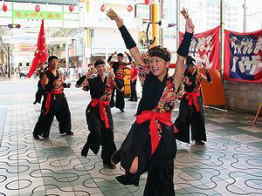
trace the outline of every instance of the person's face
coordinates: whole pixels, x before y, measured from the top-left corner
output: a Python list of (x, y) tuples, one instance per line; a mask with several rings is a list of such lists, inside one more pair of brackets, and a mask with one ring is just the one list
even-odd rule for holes
[(98, 75), (103, 76), (104, 72), (105, 74), (106, 69), (105, 68), (105, 64), (99, 64), (101, 65), (97, 65), (96, 68)]
[(118, 61), (121, 62), (123, 61), (123, 56), (117, 56)]
[(58, 63), (59, 63), (58, 59), (52, 59), (49, 63), (49, 67), (52, 69), (57, 69), (58, 67)]
[(150, 70), (153, 75), (158, 77), (162, 76), (166, 74), (169, 63), (170, 62), (167, 62), (161, 58), (160, 57), (152, 56), (154, 57), (150, 57), (148, 62), (149, 64)]

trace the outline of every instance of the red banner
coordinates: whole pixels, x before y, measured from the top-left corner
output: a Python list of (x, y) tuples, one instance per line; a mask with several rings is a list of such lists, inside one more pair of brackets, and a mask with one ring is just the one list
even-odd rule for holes
[(241, 33), (225, 30), (225, 43), (224, 48), (225, 52), (224, 67), (224, 78), (227, 80), (242, 82), (255, 83), (262, 83), (262, 30), (254, 32), (246, 33)]
[[(220, 57), (219, 36), (220, 28), (219, 26), (215, 28), (201, 33), (195, 34), (191, 42), (190, 50), (189, 55), (193, 57), (196, 61), (197, 66), (198, 65), (204, 65), (209, 69), (211, 68), (220, 70), (221, 66), (220, 65)], [(180, 41), (183, 37), (183, 33), (180, 33)]]

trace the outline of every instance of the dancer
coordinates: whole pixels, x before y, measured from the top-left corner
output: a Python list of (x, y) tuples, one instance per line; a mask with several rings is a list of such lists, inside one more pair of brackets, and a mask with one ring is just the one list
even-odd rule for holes
[(39, 135), (45, 139), (49, 138), (50, 129), (55, 115), (59, 123), (59, 129), (61, 134), (72, 135), (74, 134), (71, 130), (71, 115), (67, 101), (64, 92), (64, 88), (69, 88), (70, 84), (64, 83), (62, 75), (57, 71), (58, 59), (56, 56), (50, 56), (48, 59), (48, 66), (47, 71), (45, 71), (43, 76), (41, 80), (41, 85), (44, 89), (44, 99), (42, 103), (41, 113), (33, 131), (33, 137), (36, 139), (40, 139)]
[(184, 74), (184, 94), (180, 103), (179, 113), (178, 117), (175, 122), (177, 129), (180, 130), (179, 134), (177, 135), (177, 139), (190, 144), (190, 126), (191, 128), (191, 136), (193, 141), (198, 145), (205, 145), (204, 141), (207, 141), (205, 126), (205, 122), (203, 104), (202, 96), (201, 91), (201, 80), (205, 80), (210, 83), (211, 81), (211, 77), (207, 69), (204, 66), (204, 74), (201, 73), (199, 68), (195, 64), (195, 60), (190, 56), (186, 59), (187, 68)]
[[(170, 54), (167, 49), (160, 46), (154, 47), (148, 50), (149, 60), (149, 70), (147, 72), (143, 85), (142, 97), (139, 103), (136, 116), (136, 121), (132, 126), (125, 140), (118, 151), (112, 157), (112, 162), (115, 163), (121, 162), (122, 167), (126, 170), (126, 174), (117, 177), (117, 180), (124, 185), (132, 184), (138, 186), (140, 175), (148, 170), (148, 175), (146, 185), (144, 192), (144, 196), (175, 196), (173, 179), (174, 171), (174, 160), (176, 153), (176, 141), (174, 133), (176, 129), (172, 126), (171, 117), (171, 112), (174, 106), (176, 98), (176, 91), (182, 81), (184, 70), (184, 61), (188, 53), (194, 27), (186, 11), (183, 9), (183, 14), (186, 19), (186, 32), (183, 40), (178, 50), (176, 73), (172, 77), (168, 77), (168, 68), (170, 61)], [(139, 71), (143, 70), (146, 66), (140, 53), (133, 39), (124, 25), (122, 20), (113, 10), (109, 10), (108, 15), (117, 25), (124, 41), (132, 56), (139, 65)]]
[(129, 63), (123, 62), (124, 57), (123, 53), (118, 53), (117, 56), (117, 61), (112, 61), (112, 57), (117, 54), (116, 53), (116, 52), (109, 57), (107, 61), (109, 65), (113, 68), (115, 76), (115, 81), (117, 86), (116, 93), (116, 99), (114, 102), (114, 91), (113, 91), (111, 100), (110, 105), (112, 107), (116, 106), (121, 112), (124, 112), (125, 103), (124, 96), (123, 88), (124, 86), (124, 67), (132, 63), (132, 59), (128, 53), (126, 51), (125, 53), (127, 56), (129, 60)]
[(138, 73), (137, 69), (134, 64), (133, 62), (131, 65), (131, 82), (130, 80), (131, 84), (131, 96), (129, 100), (130, 101), (135, 101), (136, 103), (137, 99), (137, 93), (136, 89), (137, 77)]
[(102, 152), (101, 154), (103, 162), (105, 168), (115, 169), (115, 165), (111, 163), (111, 157), (116, 149), (114, 141), (113, 126), (113, 121), (111, 111), (111, 109), (109, 105), (113, 89), (114, 89), (115, 85), (113, 73), (109, 73), (108, 77), (106, 75), (105, 62), (102, 60), (97, 60), (94, 64), (95, 68), (90, 69), (88, 73), (77, 81), (76, 86), (77, 87), (83, 86), (83, 89), (87, 91), (90, 90), (90, 94), (92, 99), (87, 107), (86, 112), (86, 117), (88, 128), (90, 132), (88, 136), (87, 141), (82, 150), (81, 155), (86, 157), (90, 148), (97, 155), (101, 144), (102, 148)]

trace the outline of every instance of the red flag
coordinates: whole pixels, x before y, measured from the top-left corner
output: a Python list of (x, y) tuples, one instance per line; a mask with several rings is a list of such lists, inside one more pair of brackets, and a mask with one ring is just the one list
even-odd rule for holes
[(48, 53), (46, 43), (45, 37), (44, 24), (44, 20), (42, 20), (42, 21), (39, 34), (38, 35), (37, 48), (35, 52), (34, 58), (31, 65), (30, 69), (27, 75), (27, 77), (29, 77), (30, 78), (40, 64), (42, 64), (46, 62), (48, 57)]

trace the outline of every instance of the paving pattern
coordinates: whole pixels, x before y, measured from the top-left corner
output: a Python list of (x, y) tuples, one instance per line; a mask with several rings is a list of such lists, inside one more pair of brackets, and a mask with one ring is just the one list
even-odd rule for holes
[[(104, 169), (101, 161), (100, 154), (95, 155), (90, 152), (86, 158), (80, 156), (81, 149), (86, 140), (88, 132), (84, 114), (85, 108), (90, 99), (87, 94), (78, 89), (73, 88), (66, 91), (72, 115), (72, 125), (75, 136), (60, 136), (56, 119), (52, 125), (50, 140), (44, 141), (35, 141), (32, 136), (32, 130), (39, 114), (40, 106), (32, 104), (35, 85), (32, 80), (24, 80), (8, 82), (0, 81), (0, 91), (6, 93), (0, 94), (0, 196), (86, 196), (142, 196), (145, 182), (146, 174), (142, 177), (139, 187), (120, 185), (114, 177), (124, 172), (119, 166), (116, 170)], [(261, 119), (255, 127), (249, 125), (247, 121), (252, 120), (252, 116), (230, 112), (223, 112), (210, 109), (206, 111), (208, 141), (205, 146), (197, 146), (193, 144), (185, 144), (178, 142), (178, 151), (175, 163), (175, 181), (176, 195), (215, 196), (245, 195), (256, 196), (262, 195), (262, 124)], [(115, 126), (115, 139), (118, 147), (124, 139), (134, 118), (136, 103), (126, 101), (126, 111), (122, 114), (116, 109), (112, 110)]]

